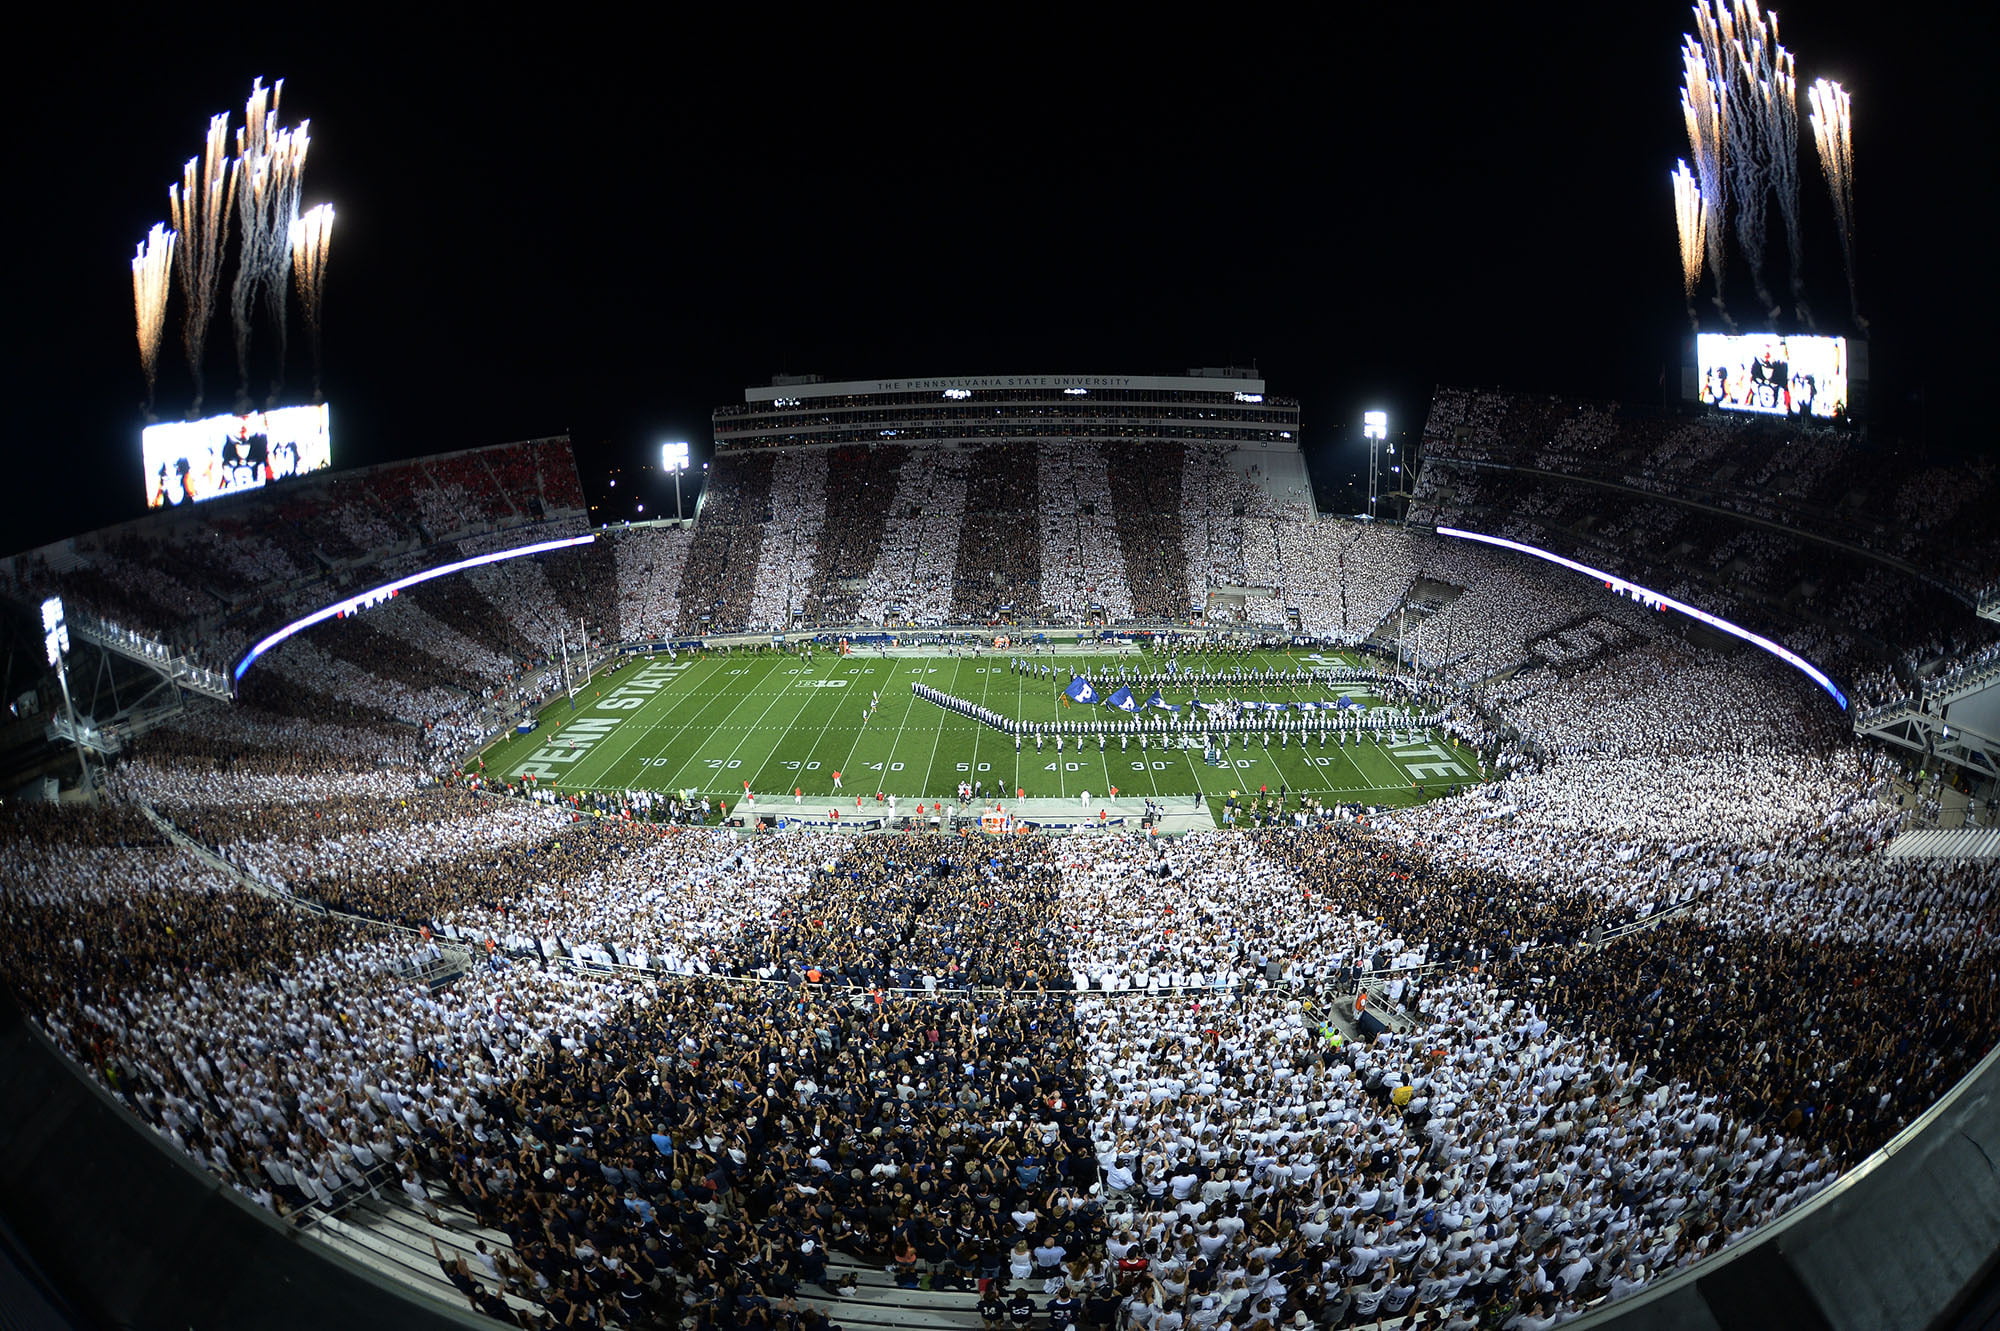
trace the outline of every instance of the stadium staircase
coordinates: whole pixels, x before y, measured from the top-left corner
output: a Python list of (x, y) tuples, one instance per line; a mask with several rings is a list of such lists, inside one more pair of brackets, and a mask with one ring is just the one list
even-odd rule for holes
[[(391, 1185), (359, 1196), (340, 1209), (310, 1214), (300, 1228), (387, 1281), (461, 1307), (465, 1301), (445, 1277), (430, 1246), (435, 1243), (446, 1259), (464, 1257), (472, 1277), (520, 1311), (540, 1306), (492, 1279), (477, 1262), (475, 1244), (482, 1241), (503, 1267), (516, 1266), (509, 1237), (487, 1227), (435, 1187), (426, 1188), (439, 1219), (426, 1217)], [(970, 1331), (980, 1325), (970, 1278), (964, 1291), (902, 1289), (882, 1268), (864, 1265), (835, 1251), (828, 1262), (828, 1280), (835, 1283), (852, 1274), (856, 1285), (850, 1294), (834, 1295), (814, 1285), (801, 1288), (799, 1301), (822, 1307), (835, 1323), (852, 1331), (917, 1327), (918, 1331)]]
[(1896, 837), (1884, 851), (1885, 859), (1943, 859), (2000, 860), (2000, 828), (1927, 829), (1908, 831)]
[[(428, 1191), (442, 1223), (427, 1218), (398, 1193), (383, 1189), (360, 1197), (339, 1211), (311, 1216), (301, 1228), (386, 1281), (463, 1308), (465, 1301), (445, 1277), (430, 1247), (433, 1241), (446, 1259), (463, 1257), (472, 1276), (491, 1292), (503, 1294), (511, 1308), (528, 1311), (540, 1306), (492, 1279), (477, 1262), (475, 1243), (483, 1242), (504, 1268), (516, 1265), (507, 1235), (481, 1226), (477, 1219), (433, 1188)], [(976, 1283), (968, 1273), (963, 1290), (903, 1289), (882, 1267), (866, 1265), (838, 1251), (829, 1253), (827, 1281), (838, 1284), (852, 1275), (854, 1288), (838, 1296), (815, 1284), (800, 1288), (799, 1302), (821, 1308), (836, 1325), (850, 1331), (971, 1331), (979, 1326)], [(1039, 1307), (1048, 1301), (1040, 1279), (1023, 1283)], [(1350, 1017), (1340, 1011), (1334, 1022), (1351, 1040), (1359, 1035)], [(1380, 1322), (1356, 1331), (1390, 1325)]]
[(442, 1223), (426, 1218), (404, 1199), (383, 1189), (364, 1194), (341, 1209), (310, 1214), (300, 1226), (301, 1231), (333, 1248), (384, 1280), (464, 1308), (467, 1302), (445, 1276), (430, 1248), (434, 1241), (445, 1258), (465, 1257), (471, 1275), (490, 1291), (503, 1294), (515, 1310), (532, 1310), (540, 1306), (507, 1291), (504, 1285), (493, 1280), (476, 1260), (475, 1243), (483, 1241), (489, 1253), (503, 1256), (508, 1265), (514, 1264), (510, 1239), (505, 1234), (482, 1227), (475, 1218), (431, 1188), (432, 1199)]

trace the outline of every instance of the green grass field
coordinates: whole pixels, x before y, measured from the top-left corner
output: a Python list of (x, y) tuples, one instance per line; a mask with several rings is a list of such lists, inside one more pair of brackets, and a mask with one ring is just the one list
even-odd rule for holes
[[(1398, 743), (1299, 744), (1263, 746), (1261, 735), (1228, 750), (1228, 767), (1206, 765), (1199, 750), (1122, 747), (1113, 735), (1102, 752), (1090, 736), (1084, 749), (1015, 751), (1014, 738), (912, 695), (911, 684), (919, 682), (1020, 720), (1119, 720), (1123, 714), (1097, 707), (1062, 707), (1060, 693), (1072, 671), (1090, 676), (1107, 663), (1152, 671), (1153, 656), (1062, 656), (1052, 680), (1015, 674), (1005, 657), (818, 655), (808, 665), (792, 654), (739, 651), (634, 658), (594, 677), (572, 703), (561, 697), (543, 709), (538, 730), (496, 742), (483, 753), (487, 776), (514, 781), (526, 774), (562, 790), (690, 790), (735, 801), (744, 791), (826, 798), (839, 771), (846, 799), (878, 790), (912, 798), (949, 796), (963, 779), (1038, 798), (1117, 791), (1123, 797), (1225, 796), (1266, 786), (1370, 805), (1409, 804), (1478, 779), (1477, 757), (1437, 735), (1406, 736)], [(1351, 685), (1209, 689), (1206, 696), (1274, 700), (1331, 699), (1345, 692), (1364, 705), (1380, 703)], [(1297, 654), (1263, 653), (1247, 665), (1297, 667)], [(1183, 667), (1229, 669), (1245, 662), (1183, 658)], [(1191, 689), (1163, 689), (1169, 702), (1187, 703)], [(1328, 655), (1313, 655), (1310, 664), (1336, 664)]]

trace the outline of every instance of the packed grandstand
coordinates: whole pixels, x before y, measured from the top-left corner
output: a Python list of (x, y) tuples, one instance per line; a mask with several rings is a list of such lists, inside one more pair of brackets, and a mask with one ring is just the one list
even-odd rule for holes
[[(1543, 1328), (1722, 1252), (1825, 1188), (1935, 1102), (1997, 1041), (1995, 860), (1887, 860), (1884, 846), (1927, 813), (1901, 756), (1855, 737), (1852, 717), (1794, 668), (1543, 561), (1435, 533), (1439, 525), (1509, 537), (1627, 576), (1788, 643), (1865, 705), (1918, 695), (2000, 656), (1997, 625), (1973, 612), (2000, 577), (1991, 474), (1909, 474), (1881, 493), (1854, 435), (1529, 395), (1439, 389), (1407, 524), (1328, 517), (1268, 446), (1134, 419), (1048, 432), (888, 427), (733, 441), (725, 427), (695, 521), (599, 529), (593, 542), (470, 568), (291, 637), (260, 657), (233, 702), (198, 702), (122, 736), (93, 801), (7, 807), (0, 968), (41, 1029), (165, 1140), (268, 1210), (509, 1323), (542, 1325), (973, 1326), (996, 1318), (1161, 1331), (1354, 1326)], [(1389, 642), (1448, 701), (1441, 726), (1483, 756), (1492, 780), (1403, 810), (1267, 803), (1248, 831), (1009, 838), (931, 832), (750, 834), (683, 802), (647, 812), (482, 776), (479, 748), (556, 685), (562, 651), (705, 650), (729, 635), (888, 627), (999, 632), (1150, 628), (1351, 645)], [(227, 673), (276, 628), (354, 592), (458, 560), (591, 530), (567, 440), (538, 440), (342, 473), (68, 541), (0, 563), (0, 591), (27, 605), (49, 596), (160, 651)], [(379, 1241), (391, 1224), (441, 1245), (411, 1265)], [(1194, 384), (1229, 408), (1252, 389)]]

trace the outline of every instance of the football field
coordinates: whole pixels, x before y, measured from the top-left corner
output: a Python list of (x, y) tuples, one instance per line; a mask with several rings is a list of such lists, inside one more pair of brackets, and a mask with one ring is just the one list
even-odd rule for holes
[[(1155, 670), (1151, 655), (1060, 656), (1051, 678), (1014, 671), (1006, 655), (837, 656), (739, 650), (629, 659), (592, 678), (572, 702), (560, 697), (543, 708), (538, 729), (498, 741), (483, 753), (487, 776), (514, 782), (531, 774), (539, 784), (567, 791), (648, 789), (722, 796), (732, 804), (746, 792), (827, 799), (839, 773), (843, 802), (880, 791), (908, 798), (949, 797), (963, 780), (981, 783), (985, 791), (1040, 798), (1094, 794), (1185, 799), (1284, 789), (1369, 805), (1409, 804), (1479, 779), (1477, 757), (1434, 733), (1395, 732), (1343, 745), (1316, 736), (1232, 735), (1223, 765), (1208, 764), (1199, 748), (1162, 748), (1156, 734), (1142, 751), (1136, 738), (1068, 736), (1064, 752), (1007, 734), (912, 694), (917, 682), (1016, 720), (1125, 720), (1123, 712), (1063, 702), (1071, 672), (1102, 680), (1107, 669)], [(1379, 706), (1364, 684), (1202, 685), (1204, 697), (1286, 702), (1349, 699), (1352, 706)], [(1341, 665), (1326, 654), (1274, 653), (1180, 660), (1185, 670)], [(1187, 704), (1196, 688), (1162, 688), (1167, 702)]]

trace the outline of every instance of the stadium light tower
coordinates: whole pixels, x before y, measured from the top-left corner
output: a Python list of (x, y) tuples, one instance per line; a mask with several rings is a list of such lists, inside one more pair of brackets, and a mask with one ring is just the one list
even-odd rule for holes
[(690, 454), (689, 444), (684, 441), (663, 443), (662, 448), (663, 469), (672, 473), (675, 481), (676, 497), (676, 521), (682, 520), (681, 485), (681, 474), (689, 468)]
[(1380, 451), (1387, 438), (1387, 412), (1379, 410), (1372, 410), (1364, 413), (1364, 438), (1368, 440), (1370, 453), (1369, 468), (1368, 516), (1372, 519), (1376, 516), (1379, 486), (1379, 463)]

